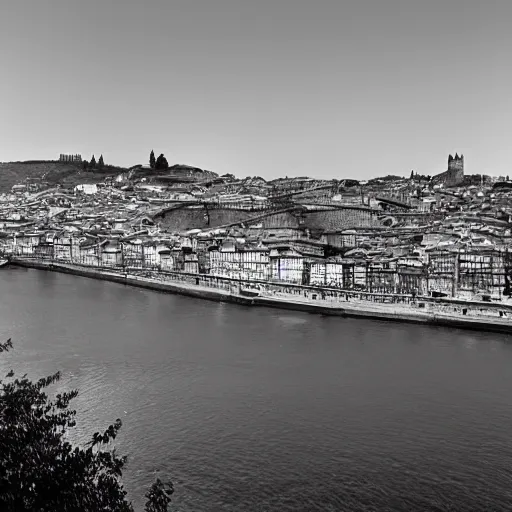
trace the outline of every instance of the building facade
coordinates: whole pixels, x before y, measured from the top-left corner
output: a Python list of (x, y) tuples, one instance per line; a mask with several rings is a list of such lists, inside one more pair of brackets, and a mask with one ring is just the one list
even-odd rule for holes
[(82, 158), (80, 154), (60, 154), (59, 162), (82, 162)]

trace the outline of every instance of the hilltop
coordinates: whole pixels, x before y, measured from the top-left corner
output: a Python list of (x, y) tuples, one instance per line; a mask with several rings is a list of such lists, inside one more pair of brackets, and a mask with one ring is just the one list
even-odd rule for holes
[(107, 176), (114, 176), (127, 170), (124, 168), (107, 165), (101, 170), (97, 169), (92, 171), (83, 169), (81, 163), (77, 162), (45, 161), (26, 161), (22, 162), (14, 162), (0, 163), (0, 193), (5, 193), (10, 191), (12, 186), (17, 184), (30, 182), (35, 183), (43, 183), (50, 187), (54, 186), (58, 184), (71, 187), (81, 183), (94, 183), (103, 181)]
[(35, 161), (24, 161), (0, 163), (0, 193), (10, 192), (13, 185), (22, 185), (37, 184), (39, 188), (51, 188), (58, 185), (68, 188), (84, 183), (97, 183), (102, 182), (109, 177), (114, 177), (122, 173), (138, 180), (145, 178), (150, 182), (179, 183), (210, 181), (219, 178), (216, 173), (187, 165), (175, 164), (164, 170), (156, 171), (145, 165), (140, 164), (127, 168), (109, 165), (105, 165), (103, 169), (88, 169), (84, 170), (81, 162), (61, 161), (48, 161), (39, 160)]

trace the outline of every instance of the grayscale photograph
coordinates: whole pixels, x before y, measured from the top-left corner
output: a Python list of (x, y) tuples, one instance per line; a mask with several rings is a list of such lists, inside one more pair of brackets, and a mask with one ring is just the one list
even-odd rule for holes
[(0, 512), (511, 512), (512, 505), (512, 0), (0, 0)]

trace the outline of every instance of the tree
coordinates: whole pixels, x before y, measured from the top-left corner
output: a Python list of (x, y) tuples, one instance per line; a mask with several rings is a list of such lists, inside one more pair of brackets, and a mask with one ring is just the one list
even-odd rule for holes
[(89, 164), (87, 160), (83, 160), (82, 165), (83, 170), (87, 170)]
[(509, 175), (507, 175), (506, 179), (507, 183), (509, 180), (510, 182)]
[(94, 154), (93, 154), (92, 158), (91, 158), (89, 166), (92, 168), (95, 168), (96, 166), (96, 162)]
[[(15, 378), (12, 370), (6, 375), (7, 381), (0, 380), (0, 508), (3, 512), (56, 511), (69, 512), (73, 511), (90, 512), (106, 511), (113, 512), (133, 512), (133, 506), (128, 501), (121, 480), (122, 474), (127, 458), (118, 456), (110, 444), (116, 437), (121, 427), (119, 419), (102, 433), (96, 432), (85, 448), (72, 446), (66, 439), (67, 430), (76, 426), (76, 411), (69, 409), (70, 402), (79, 394), (76, 390), (57, 394), (55, 400), (50, 400), (44, 390), (60, 380), (60, 372), (32, 383), (26, 376)], [(166, 512), (174, 490), (172, 484), (157, 480), (146, 494), (145, 512)], [(4, 343), (0, 343), (0, 352), (9, 351), (13, 346), (10, 339)]]
[(103, 157), (101, 154), (100, 157), (98, 161), (98, 167), (99, 169), (103, 169), (104, 167), (104, 162)]
[(155, 159), (154, 151), (152, 149), (150, 155), (149, 161), (151, 170), (152, 169), (155, 169), (156, 162)]
[(414, 172), (412, 169), (411, 172), (410, 178), (411, 180), (414, 179)]
[(169, 168), (168, 163), (164, 155), (165, 154), (160, 154), (160, 155), (157, 159), (155, 165), (155, 169), (158, 170), (163, 170)]

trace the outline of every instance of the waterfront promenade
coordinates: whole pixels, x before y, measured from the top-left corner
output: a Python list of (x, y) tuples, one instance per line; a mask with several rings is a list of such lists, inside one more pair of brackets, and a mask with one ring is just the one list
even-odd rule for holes
[(61, 272), (156, 290), (161, 292), (174, 293), (204, 299), (242, 304), (249, 306), (260, 306), (309, 312), (324, 315), (426, 324), (512, 334), (512, 305), (503, 303), (482, 303), (443, 299), (415, 298), (404, 296), (389, 297), (377, 294), (367, 294), (342, 290), (321, 289), (283, 283), (258, 283), (258, 296), (248, 296), (243, 293), (245, 287), (254, 285), (256, 283), (207, 275), (198, 275), (175, 272), (160, 272), (135, 269), (99, 268), (63, 262), (37, 260), (33, 258), (12, 258), (12, 264), (38, 269)]

